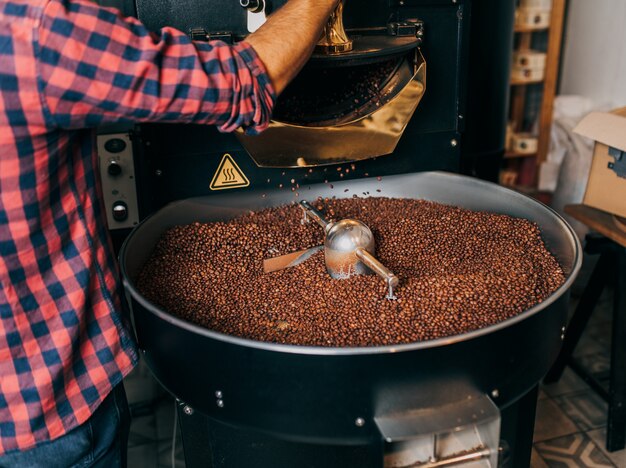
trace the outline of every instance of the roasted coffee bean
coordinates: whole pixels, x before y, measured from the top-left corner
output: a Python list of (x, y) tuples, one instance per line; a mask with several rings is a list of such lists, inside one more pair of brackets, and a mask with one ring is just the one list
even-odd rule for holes
[(548, 298), (564, 281), (563, 271), (544, 245), (539, 228), (527, 220), (483, 212), (478, 212), (421, 200), (375, 198), (319, 199), (314, 203), (332, 219), (355, 218), (365, 222), (373, 231), (376, 241), (376, 256), (401, 279), (395, 301), (385, 299), (386, 285), (376, 275), (354, 276), (345, 280), (333, 280), (327, 273), (321, 252), (296, 267), (268, 274), (263, 273), (263, 259), (322, 244), (322, 228), (315, 223), (302, 224), (302, 210), (296, 205), (282, 206), (244, 215), (227, 223), (194, 224), (172, 228), (159, 241), (137, 280), (137, 287), (147, 299), (174, 315), (222, 333), (256, 340), (301, 345), (328, 346), (374, 346), (414, 342), (456, 335), (492, 325), (517, 315)]
[(369, 103), (373, 102), (378, 106), (385, 102), (394, 94), (382, 92), (394, 82), (390, 78), (396, 71), (399, 59), (395, 58), (378, 63), (326, 68), (306, 67), (300, 73), (281, 94), (277, 101), (273, 114), (275, 120), (300, 124), (314, 124), (335, 119), (342, 119), (347, 116), (356, 117), (368, 114), (373, 110)]

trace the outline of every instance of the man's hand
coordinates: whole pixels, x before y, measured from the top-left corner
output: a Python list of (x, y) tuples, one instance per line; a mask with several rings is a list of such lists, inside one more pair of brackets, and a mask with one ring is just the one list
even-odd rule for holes
[(284, 6), (270, 17), (263, 26), (245, 39), (254, 49), (265, 66), (276, 93), (280, 94), (301, 69), (308, 59), (321, 35), (324, 26), (339, 0), (290, 0)]

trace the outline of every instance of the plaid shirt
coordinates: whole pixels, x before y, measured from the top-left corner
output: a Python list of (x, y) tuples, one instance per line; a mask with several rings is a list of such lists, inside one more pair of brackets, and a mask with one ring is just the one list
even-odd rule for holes
[(41, 442), (57, 438), (87, 420), (106, 395), (130, 371), (137, 360), (136, 349), (121, 312), (118, 274), (106, 227), (96, 163), (94, 126), (105, 123), (139, 121), (190, 122), (220, 125), (220, 130), (229, 131), (242, 126), (253, 132), (266, 127), (275, 97), (265, 70), (251, 47), (244, 42), (232, 47), (220, 42), (193, 43), (181, 32), (167, 28), (156, 34), (148, 32), (139, 22), (83, 0), (0, 0), (0, 454), (32, 448)]

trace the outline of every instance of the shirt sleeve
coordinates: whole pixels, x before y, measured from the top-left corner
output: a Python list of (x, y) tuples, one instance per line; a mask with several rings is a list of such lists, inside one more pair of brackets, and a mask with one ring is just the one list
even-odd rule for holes
[(45, 7), (39, 29), (37, 42), (40, 89), (51, 126), (63, 128), (93, 127), (107, 123), (138, 121), (143, 122), (180, 122), (213, 124), (226, 133), (242, 127), (249, 133), (257, 133), (267, 127), (276, 97), (264, 66), (252, 47), (244, 42), (232, 46), (219, 41), (193, 42), (183, 33), (172, 28), (164, 28), (157, 33), (150, 32), (136, 19), (123, 17), (115, 11), (84, 0), (50, 0)]

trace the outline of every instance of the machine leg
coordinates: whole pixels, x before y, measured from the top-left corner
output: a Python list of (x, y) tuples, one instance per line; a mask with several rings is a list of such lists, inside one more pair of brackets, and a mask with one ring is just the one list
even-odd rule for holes
[(616, 254), (617, 266), (615, 276), (614, 307), (612, 330), (610, 378), (608, 423), (607, 428), (607, 450), (611, 452), (623, 449), (626, 443), (626, 248), (618, 246)]
[(501, 416), (501, 443), (508, 446), (508, 453), (503, 453), (499, 462), (500, 468), (527, 468), (530, 466), (536, 411), (538, 396), (538, 386), (535, 386), (522, 397), (513, 404), (503, 410)]
[(584, 290), (579, 303), (567, 327), (565, 339), (560, 352), (554, 364), (544, 379), (544, 383), (553, 383), (559, 380), (572, 355), (575, 348), (587, 324), (605, 286), (612, 268), (612, 253), (609, 251), (605, 251), (601, 255), (593, 271), (590, 279)]

